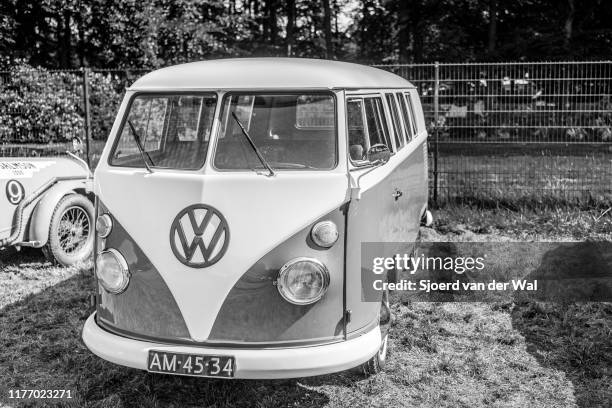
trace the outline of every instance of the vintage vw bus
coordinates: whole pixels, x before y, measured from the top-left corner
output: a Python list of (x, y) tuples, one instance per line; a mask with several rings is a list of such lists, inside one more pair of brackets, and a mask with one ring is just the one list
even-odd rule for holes
[(128, 90), (94, 176), (97, 215), (96, 272), (97, 281), (96, 310), (84, 324), (83, 341), (93, 353), (113, 363), (155, 372), (210, 377), (258, 378), (284, 378), (325, 374), (362, 365), (369, 372), (379, 371), (385, 361), (390, 313), (385, 295), (378, 302), (362, 302), (360, 247), (363, 241), (415, 241), (427, 201), (426, 129), (417, 91), (409, 82), (391, 73), (355, 64), (318, 60), (265, 58), (261, 59), (229, 59), (185, 64), (157, 70), (136, 81)]

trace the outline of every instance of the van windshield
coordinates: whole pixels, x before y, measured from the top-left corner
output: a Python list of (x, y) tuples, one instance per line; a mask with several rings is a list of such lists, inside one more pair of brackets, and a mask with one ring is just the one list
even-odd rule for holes
[(215, 94), (148, 95), (142, 94), (133, 98), (130, 104), (128, 114), (110, 157), (110, 165), (130, 167), (144, 167), (144, 157), (140, 153), (136, 139), (139, 139), (151, 167), (191, 170), (203, 167), (210, 138), (217, 98)]
[[(327, 170), (335, 167), (337, 154), (335, 106), (335, 98), (329, 93), (284, 93), (280, 94), (264, 93), (228, 93), (223, 98), (219, 132), (213, 166), (221, 170), (263, 169), (264, 166), (240, 128), (239, 123), (243, 126), (266, 161), (274, 170), (301, 169)], [(236, 115), (237, 120), (233, 117), (232, 112)]]

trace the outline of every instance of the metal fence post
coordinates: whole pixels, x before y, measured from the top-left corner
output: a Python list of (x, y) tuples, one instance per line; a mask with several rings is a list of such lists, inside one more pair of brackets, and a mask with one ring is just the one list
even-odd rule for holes
[(438, 127), (439, 123), (439, 62), (436, 61), (434, 67), (434, 137), (434, 150), (433, 154), (434, 162), (434, 169), (433, 173), (434, 177), (433, 190), (433, 200), (435, 205), (439, 204), (438, 203), (438, 163), (439, 149), (438, 151), (439, 133)]
[(84, 109), (85, 117), (85, 125), (84, 123), (85, 131), (86, 161), (89, 167), (90, 163), (90, 151), (91, 129), (91, 112), (90, 108), (89, 87), (89, 78), (90, 68), (82, 68), (83, 82)]

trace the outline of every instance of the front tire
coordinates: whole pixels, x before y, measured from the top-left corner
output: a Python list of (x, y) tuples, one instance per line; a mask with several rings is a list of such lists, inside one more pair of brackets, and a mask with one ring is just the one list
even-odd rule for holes
[(378, 351), (375, 355), (362, 365), (362, 370), (365, 375), (368, 376), (380, 373), (385, 370), (387, 356), (389, 336), (389, 330), (392, 319), (391, 309), (390, 308), (388, 291), (385, 291), (382, 298), (379, 322), (382, 340), (381, 345)]
[(94, 207), (90, 200), (80, 194), (70, 194), (63, 197), (58, 203), (53, 213), (50, 226), (48, 242), (43, 251), (50, 255), (60, 264), (64, 266), (70, 266), (87, 260), (92, 255), (94, 240)]

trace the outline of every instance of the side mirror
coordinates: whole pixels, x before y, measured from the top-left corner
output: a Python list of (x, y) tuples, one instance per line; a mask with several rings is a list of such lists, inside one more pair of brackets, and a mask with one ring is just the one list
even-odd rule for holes
[(369, 162), (374, 163), (383, 164), (389, 161), (391, 154), (390, 149), (384, 144), (374, 144), (367, 150), (366, 157)]

